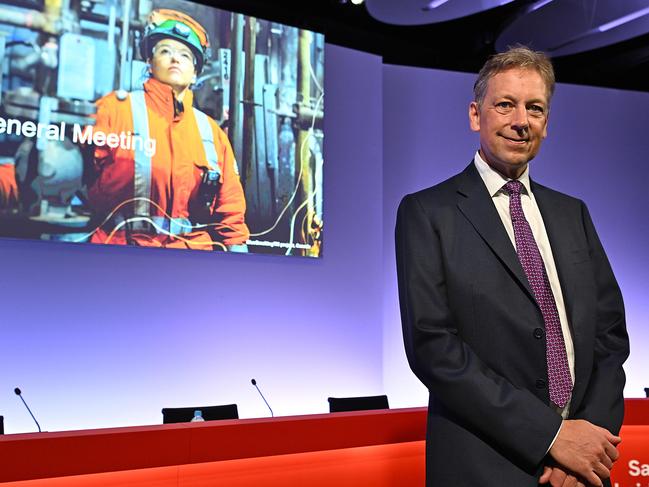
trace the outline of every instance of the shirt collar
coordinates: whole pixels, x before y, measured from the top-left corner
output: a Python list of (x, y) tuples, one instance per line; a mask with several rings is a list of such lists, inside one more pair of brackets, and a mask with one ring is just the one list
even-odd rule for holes
[[(144, 89), (148, 97), (147, 106), (155, 111), (165, 118), (172, 120), (175, 116), (182, 117), (183, 113), (178, 113), (175, 109), (175, 100), (172, 88), (168, 85), (159, 81), (154, 78), (149, 78), (144, 84)], [(191, 107), (193, 102), (193, 94), (191, 90), (187, 90), (184, 95), (182, 104), (184, 108), (184, 112), (187, 112), (189, 107)]]
[[(478, 150), (474, 158), (474, 163), (481, 177), (489, 192), (490, 196), (495, 197), (507, 182), (511, 180), (511, 179), (504, 176), (489, 166), (481, 157)], [(529, 172), (529, 164), (528, 164), (523, 174), (518, 179), (523, 185), (524, 189), (523, 193), (531, 194), (531, 190)]]

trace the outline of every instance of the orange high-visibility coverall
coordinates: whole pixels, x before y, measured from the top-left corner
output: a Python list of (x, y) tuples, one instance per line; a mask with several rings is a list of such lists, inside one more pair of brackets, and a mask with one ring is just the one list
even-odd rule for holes
[[(137, 245), (212, 249), (212, 236), (216, 236), (225, 245), (244, 244), (250, 235), (244, 220), (246, 204), (232, 149), (227, 136), (214, 120), (210, 118), (221, 176), (220, 189), (210, 207), (202, 210), (198, 196), (204, 170), (209, 168), (203, 144), (192, 107), (193, 93), (187, 89), (183, 101), (183, 111), (177, 110), (171, 87), (152, 78), (144, 84), (150, 139), (155, 139), (155, 152), (151, 159), (150, 198), (155, 204), (150, 204), (150, 216), (195, 220), (199, 211), (207, 212), (208, 224), (212, 230), (209, 234), (206, 228), (189, 229), (178, 236), (132, 232), (128, 235), (125, 227), (114, 231), (116, 215), (122, 219), (134, 216), (134, 204), (125, 202), (134, 197), (134, 151), (123, 147), (94, 146), (94, 174), (88, 187), (88, 195), (91, 208), (99, 215), (112, 216), (92, 236), (91, 241), (95, 243), (125, 244), (129, 236), (129, 242)], [(129, 99), (119, 100), (114, 92), (99, 100), (94, 131), (117, 134), (134, 132), (133, 115)]]
[(0, 209), (7, 208), (12, 208), (18, 205), (18, 191), (15, 176), (15, 166), (12, 164), (0, 164)]

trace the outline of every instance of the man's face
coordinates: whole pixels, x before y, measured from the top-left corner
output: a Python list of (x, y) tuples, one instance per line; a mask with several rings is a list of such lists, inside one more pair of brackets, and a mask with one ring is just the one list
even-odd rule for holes
[(549, 105), (547, 88), (540, 74), (536, 70), (515, 68), (495, 74), (488, 82), (485, 98), (479, 106), (475, 101), (470, 104), (469, 115), (471, 129), (480, 133), (480, 153), (482, 158), (493, 168), (508, 177), (515, 179), (523, 173), (529, 161), (533, 159), (539, 151), (542, 140), (546, 137)]
[(151, 74), (153, 78), (172, 87), (178, 93), (189, 87), (193, 80), (195, 75), (194, 56), (191, 50), (184, 44), (178, 41), (171, 39), (163, 39), (154, 46), (150, 63)]

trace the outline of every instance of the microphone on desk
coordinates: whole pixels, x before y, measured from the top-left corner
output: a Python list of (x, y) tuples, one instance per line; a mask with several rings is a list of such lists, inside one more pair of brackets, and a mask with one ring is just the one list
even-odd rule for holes
[(23, 394), (22, 393), (20, 388), (16, 387), (14, 391), (17, 396), (19, 396), (29, 413), (36, 424), (38, 428), (38, 431), (41, 432), (41, 428), (38, 422), (34, 416), (31, 410), (25, 401), (21, 394)]
[(253, 377), (251, 380), (251, 384), (256, 388), (259, 394), (262, 398), (266, 405), (270, 411), (271, 415), (271, 417), (274, 417), (274, 414), (272, 409), (268, 403), (264, 396), (257, 385), (257, 383), (255, 379)]

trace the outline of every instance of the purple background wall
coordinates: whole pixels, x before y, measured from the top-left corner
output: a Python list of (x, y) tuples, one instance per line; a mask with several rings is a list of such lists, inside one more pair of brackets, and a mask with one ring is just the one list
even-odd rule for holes
[(319, 260), (257, 255), (233, 255), (0, 240), (0, 303), (0, 409), (8, 433), (34, 430), (34, 425), (12, 389), (19, 385), (44, 429), (53, 430), (161, 423), (160, 408), (237, 402), (241, 417), (267, 416), (268, 412), (249, 380), (255, 377), (277, 415), (328, 412), (327, 395), (381, 394), (382, 211), (381, 206), (381, 60), (377, 57), (329, 45), (326, 52), (325, 161), (325, 256)]
[[(403, 352), (394, 273), (393, 227), (396, 207), (403, 194), (434, 184), (464, 168), (477, 148), (477, 136), (468, 130), (467, 111), (474, 75), (384, 65), (375, 56), (327, 45), (325, 127), (325, 246), (322, 260), (57, 244), (0, 239), (0, 410), (8, 433), (34, 430), (33, 423), (12, 391), (19, 385), (46, 431), (160, 423), (162, 407), (237, 402), (242, 417), (266, 416), (268, 412), (248, 380), (256, 377), (278, 415), (326, 412), (326, 397), (388, 393), (392, 407), (425, 405), (426, 393), (408, 369)], [(644, 325), (649, 315), (643, 286), (649, 276), (647, 203), (643, 191), (649, 180), (647, 125), (649, 94), (562, 85), (558, 88), (551, 115), (550, 134), (531, 171), (536, 180), (586, 199), (625, 294), (632, 345), (627, 396), (640, 396), (647, 383), (649, 331)]]
[[(626, 366), (627, 378), (626, 397), (644, 397), (643, 387), (648, 387), (649, 354), (644, 351), (649, 347), (649, 303), (645, 286), (649, 278), (649, 227), (647, 189), (649, 181), (649, 166), (645, 161), (649, 152), (649, 141), (646, 128), (649, 124), (649, 94), (570, 85), (559, 85), (553, 99), (548, 136), (538, 156), (531, 164), (531, 175), (537, 181), (586, 201), (624, 294), (632, 351)], [(468, 128), (468, 111), (475, 75), (386, 65), (383, 70), (384, 150), (383, 198), (384, 218), (384, 387), (396, 406), (425, 405), (427, 392), (409, 372), (403, 351), (397, 298), (393, 232), (397, 206), (403, 195), (435, 184), (460, 171), (469, 163), (478, 147), (478, 137)]]

